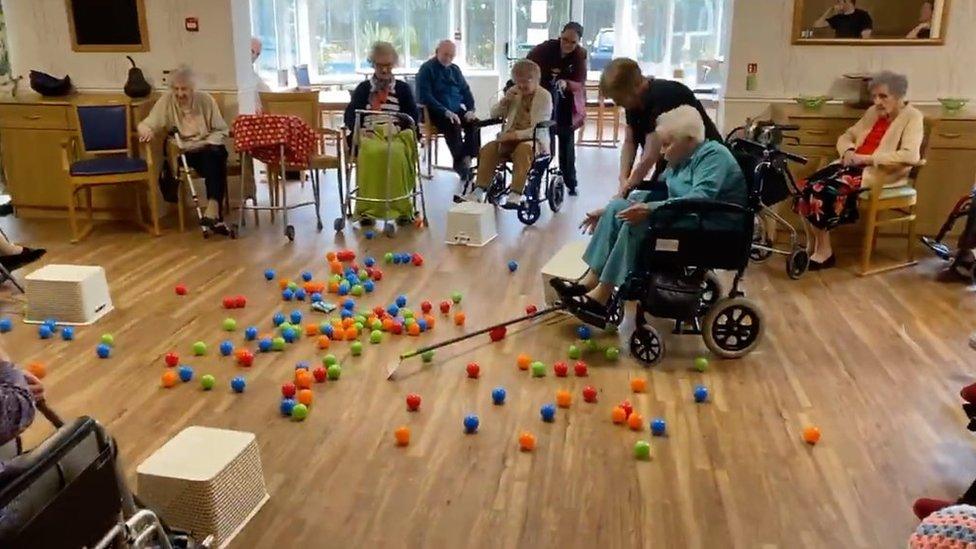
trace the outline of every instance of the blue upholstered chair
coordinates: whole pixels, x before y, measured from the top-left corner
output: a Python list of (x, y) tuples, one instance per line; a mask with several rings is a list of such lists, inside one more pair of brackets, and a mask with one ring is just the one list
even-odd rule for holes
[[(155, 236), (159, 235), (155, 178), (152, 168), (151, 150), (147, 143), (142, 145), (142, 158), (133, 156), (131, 110), (129, 102), (120, 100), (98, 104), (75, 104), (77, 136), (62, 143), (62, 158), (70, 188), (68, 204), (73, 244), (89, 234), (93, 227), (92, 188), (105, 186), (136, 185), (146, 187), (138, 190), (135, 195), (136, 222)], [(88, 224), (79, 232), (76, 215), (77, 195), (83, 189), (86, 195)], [(143, 189), (147, 194), (152, 226), (142, 220), (141, 196)]]

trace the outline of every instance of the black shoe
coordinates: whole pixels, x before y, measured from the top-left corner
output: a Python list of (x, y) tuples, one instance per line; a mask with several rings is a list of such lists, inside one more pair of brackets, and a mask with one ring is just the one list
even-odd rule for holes
[(566, 188), (567, 188), (567, 192), (569, 196), (578, 196), (577, 186), (575, 185), (571, 186), (567, 185)]
[(584, 294), (570, 298), (566, 305), (570, 313), (575, 316), (584, 323), (589, 324), (599, 329), (605, 329), (608, 321), (609, 309), (607, 305), (600, 303)]
[(557, 293), (560, 297), (565, 299), (586, 294), (588, 290), (586, 287), (576, 282), (570, 280), (558, 278), (554, 278), (550, 280), (550, 285)]
[(836, 266), (836, 256), (832, 254), (832, 255), (822, 262), (810, 261), (809, 263), (808, 270), (813, 271), (818, 271), (827, 269), (832, 268)]
[(229, 227), (222, 221), (216, 221), (211, 225), (210, 229), (216, 234), (224, 236), (230, 236), (231, 232)]
[(12, 204), (8, 202), (7, 204), (0, 205), (0, 217), (11, 215), (14, 211)]
[(6, 268), (8, 272), (12, 272), (29, 264), (41, 258), (47, 251), (42, 248), (33, 248), (23, 247), (23, 251), (18, 254), (4, 256), (0, 256), (0, 265)]

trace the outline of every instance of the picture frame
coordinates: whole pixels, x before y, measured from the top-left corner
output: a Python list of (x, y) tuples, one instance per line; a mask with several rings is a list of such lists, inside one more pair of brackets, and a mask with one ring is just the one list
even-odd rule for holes
[(146, 15), (145, 0), (65, 0), (72, 46), (72, 50), (78, 52), (142, 52), (149, 51), (149, 39)]

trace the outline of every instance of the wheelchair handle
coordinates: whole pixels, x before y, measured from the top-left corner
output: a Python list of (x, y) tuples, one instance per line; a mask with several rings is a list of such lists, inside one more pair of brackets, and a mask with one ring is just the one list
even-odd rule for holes
[(366, 115), (383, 115), (392, 117), (405, 122), (409, 128), (416, 128), (416, 121), (409, 115), (404, 113), (391, 111), (370, 110), (362, 109), (355, 110), (356, 117), (359, 117)]
[(743, 138), (734, 139), (734, 142), (745, 144), (758, 151), (762, 151), (763, 155), (776, 156), (780, 156), (797, 163), (804, 165), (808, 163), (808, 160), (804, 157), (776, 148), (770, 147), (749, 139)]

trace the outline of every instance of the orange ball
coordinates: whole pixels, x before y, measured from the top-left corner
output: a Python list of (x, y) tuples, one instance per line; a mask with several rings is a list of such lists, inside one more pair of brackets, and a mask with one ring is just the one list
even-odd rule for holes
[(342, 325), (344, 328), (348, 328), (354, 325), (355, 324), (355, 320), (351, 317), (346, 317), (348, 318), (342, 319)]
[(163, 373), (161, 380), (162, 386), (166, 388), (171, 388), (177, 384), (178, 378), (176, 372), (171, 369), (167, 369), (167, 371)]
[(816, 427), (811, 426), (804, 428), (803, 433), (803, 440), (810, 445), (814, 445), (818, 443), (821, 438), (821, 431)]
[(530, 452), (534, 450), (536, 446), (536, 437), (528, 431), (524, 431), (519, 435), (518, 440), (519, 446), (522, 451)]
[(312, 404), (313, 398), (313, 392), (309, 389), (302, 389), (297, 392), (297, 401), (302, 404), (309, 406)]
[(411, 336), (419, 336), (420, 334), (420, 328), (419, 324), (415, 323), (413, 323), (407, 327), (407, 333)]
[(354, 326), (350, 326), (345, 329), (345, 340), (352, 341), (357, 339), (359, 334), (357, 328)]
[(42, 379), (46, 376), (47, 372), (46, 368), (44, 364), (39, 362), (31, 362), (27, 367), (28, 372), (29, 372), (39, 379)]
[(288, 287), (289, 283), (290, 285), (290, 280), (286, 278), (282, 278), (280, 279), (279, 280), (279, 287), (282, 291), (283, 290)]
[(319, 334), (319, 329), (317, 324), (310, 323), (305, 326), (305, 335), (311, 337)]
[(316, 291), (316, 284), (313, 282), (305, 282), (303, 286), (304, 291), (308, 294), (315, 293)]
[(317, 343), (319, 349), (327, 349), (330, 347), (331, 341), (329, 337), (321, 334), (318, 338)]
[(566, 408), (570, 407), (572, 400), (572, 396), (570, 392), (566, 390), (559, 390), (556, 394), (556, 400), (557, 406), (562, 408)]
[(646, 391), (647, 382), (645, 378), (632, 378), (630, 384), (631, 390), (635, 393), (642, 393)]
[(312, 385), (313, 380), (313, 376), (306, 370), (302, 369), (296, 369), (295, 376), (295, 384), (297, 388), (304, 389), (309, 389)]
[(329, 293), (334, 293), (332, 294), (338, 293), (339, 289), (339, 283), (334, 281), (330, 281), (328, 285), (328, 289)]
[(409, 428), (405, 426), (401, 426), (394, 431), (394, 435), (396, 442), (397, 446), (407, 446), (410, 441), (410, 437), (411, 433)]
[(454, 321), (455, 325), (459, 326), (463, 326), (465, 322), (466, 318), (466, 316), (464, 312), (457, 312), (454, 316)]
[(384, 318), (382, 321), (382, 330), (386, 332), (388, 332), (392, 330), (394, 325), (394, 323), (392, 319), (388, 318)]
[(337, 257), (336, 253), (331, 251), (326, 253), (326, 258), (327, 262), (331, 263), (336, 261)]
[(330, 272), (333, 274), (337, 274), (341, 275), (343, 272), (343, 264), (337, 261), (331, 261), (330, 264)]
[(627, 419), (628, 426), (633, 430), (638, 431), (643, 430), (644, 422), (642, 416), (638, 413), (632, 412)]
[(430, 330), (434, 328), (435, 324), (435, 319), (433, 316), (429, 315), (424, 315), (423, 319), (426, 321), (427, 325), (427, 329)]
[(344, 330), (341, 326), (337, 328), (334, 325), (332, 339), (336, 341), (344, 341)]
[(374, 314), (370, 314), (367, 318), (367, 326), (372, 326), (372, 324), (379, 318)]
[(618, 406), (612, 409), (611, 414), (611, 418), (614, 424), (623, 424), (627, 419), (627, 414), (625, 410)]
[(528, 370), (530, 366), (532, 361), (531, 357), (525, 354), (519, 354), (517, 357), (517, 365), (520, 370)]

